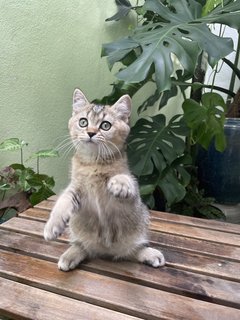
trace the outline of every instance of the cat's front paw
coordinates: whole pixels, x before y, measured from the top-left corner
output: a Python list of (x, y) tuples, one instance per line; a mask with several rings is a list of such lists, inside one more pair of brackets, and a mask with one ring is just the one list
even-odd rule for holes
[(109, 192), (116, 197), (125, 198), (127, 198), (134, 197), (136, 193), (136, 188), (133, 180), (128, 176), (124, 174), (120, 174), (112, 177), (109, 181), (107, 187)]
[(161, 251), (158, 250), (154, 248), (148, 247), (140, 249), (137, 255), (137, 258), (139, 262), (148, 264), (149, 265), (156, 268), (165, 265), (165, 260), (164, 256)]
[(44, 236), (45, 240), (49, 241), (54, 240), (60, 236), (63, 232), (65, 228), (65, 224), (63, 220), (61, 219), (57, 219), (50, 218), (46, 224), (44, 228)]

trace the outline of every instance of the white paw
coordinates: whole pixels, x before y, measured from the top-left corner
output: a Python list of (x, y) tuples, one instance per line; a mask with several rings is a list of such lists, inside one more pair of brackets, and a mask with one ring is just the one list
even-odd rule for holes
[(61, 256), (58, 262), (58, 268), (59, 270), (67, 272), (67, 271), (75, 269), (79, 263), (79, 262), (73, 259), (73, 260), (68, 259), (67, 257)]
[(44, 236), (45, 240), (50, 241), (50, 240), (54, 240), (60, 236), (63, 232), (65, 228), (66, 225), (64, 221), (60, 218), (61, 219), (56, 219), (50, 218), (46, 224), (44, 228)]
[(143, 263), (145, 263), (152, 266), (153, 267), (157, 268), (158, 267), (165, 265), (165, 259), (161, 251), (158, 250), (153, 248), (147, 247), (142, 249), (141, 249), (138, 254), (138, 260)]
[(74, 269), (85, 259), (86, 255), (86, 254), (80, 247), (76, 246), (73, 245), (64, 252), (61, 256), (58, 262), (58, 266), (59, 270), (64, 271), (68, 271)]
[(134, 197), (135, 193), (135, 188), (134, 181), (132, 181), (132, 179), (126, 175), (122, 174), (118, 174), (120, 175), (116, 175), (109, 180), (107, 187), (109, 192), (116, 197), (125, 198)]

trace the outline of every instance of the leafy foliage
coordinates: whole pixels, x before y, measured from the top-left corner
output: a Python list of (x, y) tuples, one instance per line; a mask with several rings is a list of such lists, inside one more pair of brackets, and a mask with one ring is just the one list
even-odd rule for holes
[[(214, 66), (222, 57), (235, 72), (236, 68), (224, 57), (234, 50), (232, 39), (214, 35), (209, 28), (209, 24), (217, 22), (240, 30), (240, 2), (233, 0), (145, 0), (143, 5), (134, 7), (127, 1), (115, 1), (118, 7), (118, 13), (110, 19), (117, 20), (134, 10), (138, 17), (138, 25), (131, 32), (129, 36), (104, 45), (102, 49), (102, 56), (106, 56), (110, 71), (115, 64), (123, 64), (116, 75), (117, 80), (113, 85), (112, 92), (102, 99), (102, 103), (114, 103), (123, 93), (133, 96), (147, 83), (154, 84), (152, 91), (145, 99), (138, 108), (139, 114), (156, 105), (159, 110), (167, 104), (170, 99), (181, 93), (184, 101), (183, 106), (183, 117), (173, 117), (168, 124), (162, 114), (151, 118), (138, 120), (132, 129), (128, 150), (131, 168), (139, 180), (141, 194), (145, 202), (152, 208), (161, 197), (165, 208), (181, 213), (187, 211), (196, 216), (212, 217), (222, 217), (222, 212), (211, 205), (212, 199), (205, 198), (203, 191), (198, 189), (195, 161), (195, 151), (197, 143), (206, 148), (214, 138), (217, 150), (223, 150), (225, 146), (225, 138), (223, 132), (224, 115), (226, 110), (225, 102), (213, 90), (224, 92), (230, 97), (234, 97), (235, 93), (230, 89), (205, 84), (197, 78), (198, 72), (201, 68), (201, 57), (206, 53), (208, 65)], [(186, 90), (191, 87), (191, 99), (186, 98)], [(202, 95), (203, 88), (210, 88), (211, 92)], [(179, 62), (180, 67), (177, 71), (175, 62)], [(201, 94), (194, 100), (199, 91)]]
[(115, 63), (121, 61), (133, 51), (137, 58), (127, 67), (119, 71), (117, 78), (128, 83), (138, 83), (146, 79), (152, 66), (154, 66), (155, 79), (158, 90), (163, 91), (171, 88), (171, 76), (174, 70), (173, 65), (172, 54), (175, 55), (185, 70), (193, 74), (195, 69), (197, 60), (201, 51), (207, 52), (210, 64), (213, 65), (220, 59), (224, 57), (233, 50), (232, 38), (225, 38), (214, 35), (209, 29), (207, 24), (217, 22), (240, 28), (240, 22), (239, 15), (240, 5), (239, 1), (233, 2), (225, 1), (225, 7), (219, 5), (208, 14), (203, 17), (202, 12), (203, 8), (199, 2), (192, 0), (175, 0), (169, 5), (162, 1), (156, 0), (146, 0), (142, 9), (144, 13), (143, 17), (147, 22), (136, 28), (131, 36), (112, 43), (103, 45), (102, 55), (107, 56), (110, 67)]
[(183, 139), (188, 134), (188, 130), (186, 126), (184, 126), (179, 116), (176, 116), (166, 125), (166, 118), (162, 113), (149, 119), (140, 119), (133, 128), (129, 140), (129, 156), (135, 176), (142, 177), (141, 190), (142, 194), (145, 195), (160, 187), (167, 201), (168, 205), (180, 200), (185, 196), (185, 187), (190, 179), (189, 175), (182, 165), (180, 159), (184, 158), (185, 144)]
[(128, 15), (129, 12), (131, 11), (132, 7), (131, 3), (127, 0), (117, 0), (115, 1), (118, 8), (118, 12), (113, 16), (105, 20), (107, 21), (111, 21), (115, 20), (116, 21)]
[(32, 154), (29, 159), (42, 158), (50, 158), (57, 157), (59, 156), (57, 151), (53, 149), (48, 149), (46, 150), (41, 150), (37, 152)]
[(0, 144), (0, 151), (14, 151), (22, 149), (27, 143), (24, 141), (17, 138), (10, 138), (5, 140), (1, 143)]
[[(0, 169), (0, 191), (2, 194), (2, 202), (7, 196), (7, 191), (11, 197), (14, 193), (25, 192), (28, 200), (32, 206), (36, 205), (38, 203), (54, 194), (53, 190), (55, 183), (53, 177), (49, 177), (48, 175), (36, 173), (32, 168), (28, 167), (21, 163), (15, 163)], [(0, 151), (11, 151), (22, 150), (23, 146), (29, 145), (23, 141), (16, 138), (10, 138), (12, 139), (7, 139), (0, 144)], [(40, 157), (41, 158), (57, 157), (59, 155), (55, 150), (50, 149), (39, 151), (31, 155), (29, 159), (37, 158), (39, 162)]]
[(215, 93), (205, 93), (202, 97), (202, 102), (201, 104), (191, 99), (186, 99), (183, 104), (184, 117), (188, 127), (192, 129), (192, 138), (194, 139), (194, 143), (198, 143), (207, 150), (212, 140), (215, 139), (215, 146), (218, 151), (224, 151), (226, 144), (223, 124), (224, 126), (225, 119), (226, 105), (223, 99), (219, 94)]

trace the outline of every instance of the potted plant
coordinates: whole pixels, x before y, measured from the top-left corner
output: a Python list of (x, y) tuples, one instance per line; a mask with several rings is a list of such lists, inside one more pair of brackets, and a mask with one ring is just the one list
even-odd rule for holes
[[(232, 94), (229, 90), (213, 85), (204, 84), (201, 65), (203, 57), (207, 56), (207, 63), (213, 67), (233, 50), (232, 39), (214, 35), (209, 28), (209, 24), (218, 23), (240, 29), (240, 2), (232, 0), (219, 1), (189, 0), (170, 1), (152, 0), (145, 0), (143, 4), (139, 5), (137, 0), (135, 7), (127, 0), (117, 0), (118, 12), (107, 21), (122, 19), (133, 10), (137, 18), (137, 26), (132, 27), (130, 35), (114, 42), (103, 45), (102, 55), (107, 57), (108, 64), (110, 69), (117, 63), (123, 64), (116, 76), (118, 80), (114, 83), (111, 94), (100, 100), (104, 103), (112, 103), (122, 94), (127, 93), (133, 96), (148, 83), (152, 84), (153, 91), (138, 108), (139, 114), (157, 104), (159, 111), (167, 104), (168, 100), (180, 93), (183, 99), (183, 114), (176, 115), (167, 123), (165, 116), (160, 113), (151, 117), (140, 118), (133, 127), (129, 142), (129, 156), (133, 171), (139, 179), (141, 194), (150, 207), (154, 207), (160, 198), (165, 210), (169, 210), (197, 216), (218, 217), (222, 215), (220, 210), (211, 205), (212, 199), (205, 198), (203, 192), (199, 188), (197, 180), (196, 153), (197, 143), (206, 148), (215, 140), (215, 147), (221, 152), (225, 147), (224, 125), (225, 121), (226, 104), (220, 94), (212, 90)], [(182, 66), (178, 69), (174, 68), (174, 59)], [(203, 93), (203, 88), (210, 88), (211, 92)], [(191, 88), (190, 99), (186, 93), (189, 87)]]
[[(3, 141), (0, 145), (0, 152), (5, 151), (9, 152), (14, 151), (20, 151), (20, 163), (16, 163), (8, 165), (0, 169), (0, 214), (1, 222), (15, 215), (19, 212), (23, 212), (30, 207), (55, 194), (53, 190), (55, 183), (53, 177), (40, 173), (40, 159), (54, 157), (58, 157), (58, 152), (53, 149), (43, 150), (34, 153), (24, 162), (23, 149), (29, 144), (24, 141), (17, 138), (11, 138)], [(33, 168), (25, 166), (25, 162), (32, 159), (36, 159), (36, 172)]]
[[(226, 117), (224, 128), (226, 140), (226, 147), (223, 152), (220, 152), (215, 149), (212, 143), (207, 150), (200, 149), (198, 156), (197, 163), (199, 168), (198, 173), (200, 183), (205, 190), (207, 194), (213, 196), (218, 203), (227, 204), (236, 204), (240, 203), (240, 175), (239, 171), (240, 155), (240, 90), (239, 86), (240, 76), (240, 71), (238, 67), (240, 52), (240, 38), (238, 32), (237, 46), (234, 63), (225, 58), (223, 60), (229, 67), (232, 73), (229, 90), (233, 93), (231, 97), (227, 96), (226, 101), (227, 106)], [(234, 90), (236, 79), (238, 82), (238, 89), (235, 94), (232, 90)]]

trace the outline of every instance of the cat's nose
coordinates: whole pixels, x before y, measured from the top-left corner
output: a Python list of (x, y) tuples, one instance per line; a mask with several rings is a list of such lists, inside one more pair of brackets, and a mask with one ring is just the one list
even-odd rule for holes
[(87, 132), (90, 138), (91, 138), (95, 135), (97, 134), (94, 132)]

